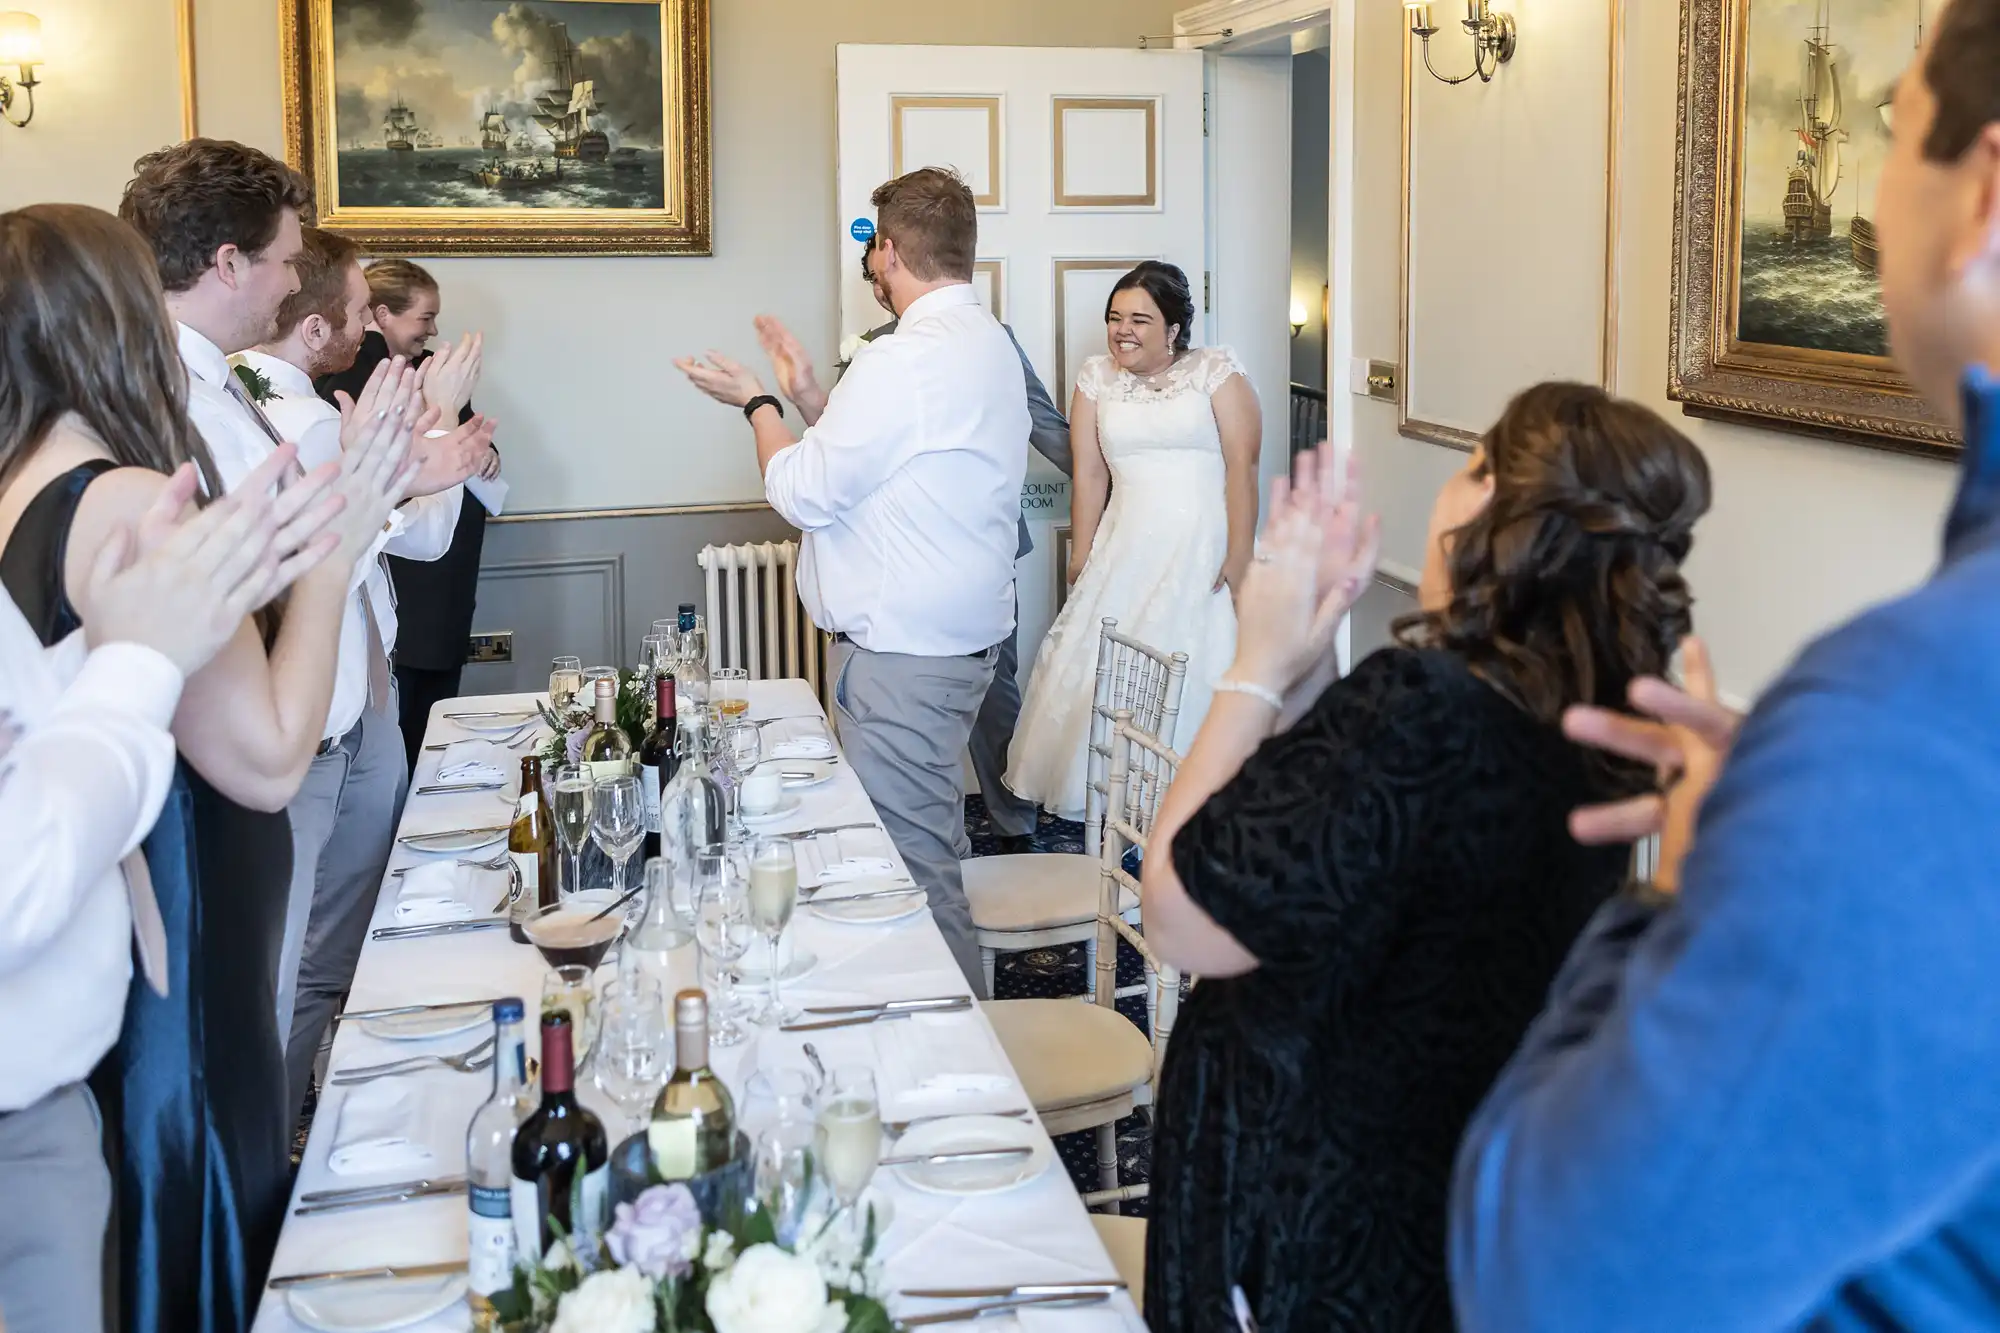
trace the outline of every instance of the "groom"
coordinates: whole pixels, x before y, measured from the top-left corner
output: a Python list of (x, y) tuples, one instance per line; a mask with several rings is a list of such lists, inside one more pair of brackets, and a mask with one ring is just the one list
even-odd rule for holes
[(796, 438), (756, 375), (719, 354), (675, 362), (706, 394), (746, 411), (770, 505), (803, 533), (798, 592), (815, 623), (852, 649), (834, 687), (841, 743), (976, 996), (986, 992), (959, 863), (971, 851), (963, 827), (964, 782), (960, 759), (1014, 621), (1014, 557), (1030, 422), (1019, 356), (1008, 333), (984, 310), (972, 285), (978, 221), (971, 192), (955, 174), (927, 167), (885, 183), (871, 197), (878, 211), (874, 270), (900, 323), (897, 335), (863, 349), (830, 395), (807, 385), (782, 358), (777, 370), (808, 429)]

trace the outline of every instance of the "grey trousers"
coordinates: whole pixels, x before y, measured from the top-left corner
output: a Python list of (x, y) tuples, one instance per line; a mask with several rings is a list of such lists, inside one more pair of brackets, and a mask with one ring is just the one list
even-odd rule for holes
[(85, 1086), (74, 1083), (0, 1119), (0, 1227), (0, 1327), (11, 1333), (99, 1333), (104, 1327), (105, 1246), (112, 1190), (95, 1104)]
[(969, 744), (971, 762), (995, 834), (1002, 836), (1025, 836), (1034, 833), (1039, 821), (1035, 803), (1015, 795), (1004, 783), (1011, 743), (1018, 721), (1022, 701), (1018, 681), (1018, 627), (998, 646), (993, 678), (977, 716)]
[(994, 671), (998, 648), (969, 657), (925, 657), (871, 652), (853, 647), (835, 685), (836, 712), (841, 745), (916, 884), (924, 888), (933, 918), (977, 997), (986, 998), (983, 970), (964, 889), (960, 861), (971, 852), (964, 826), (964, 771), (961, 757)]
[(404, 745), (392, 703), (387, 711), (368, 710), (335, 750), (314, 760), (302, 788), (289, 807), (294, 839), (294, 865), (279, 983), (280, 1030), (287, 1032), (288, 1115), (296, 1116), (307, 1093), (319, 1044), (351, 981), (380, 890), (408, 782)]

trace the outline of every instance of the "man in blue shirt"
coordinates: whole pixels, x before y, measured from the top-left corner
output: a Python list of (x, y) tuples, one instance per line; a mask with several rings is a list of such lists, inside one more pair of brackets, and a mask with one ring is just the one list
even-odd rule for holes
[(1919, 589), (1836, 630), (1807, 649), (1735, 733), (1696, 648), (1684, 695), (1656, 681), (1635, 686), (1634, 701), (1657, 726), (1585, 711), (1568, 719), (1570, 734), (1661, 765), (1665, 797), (1623, 810), (1579, 812), (1579, 835), (1663, 828), (1662, 868), (1655, 885), (1609, 903), (1576, 946), (1544, 1013), (1471, 1125), (1460, 1153), (1452, 1206), (1451, 1265), (1459, 1325), (1472, 1333), (2000, 1328), (2000, 695), (2000, 0), (1950, 0), (1895, 95), (1893, 149), (1878, 190), (1881, 277), (1894, 354), (1923, 394), (1958, 417), (1968, 446), (1937, 573)]

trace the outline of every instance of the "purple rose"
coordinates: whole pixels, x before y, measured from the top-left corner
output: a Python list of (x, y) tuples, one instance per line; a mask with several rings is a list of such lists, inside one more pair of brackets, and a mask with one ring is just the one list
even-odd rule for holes
[(632, 1204), (617, 1204), (614, 1223), (604, 1238), (613, 1257), (620, 1265), (633, 1267), (655, 1281), (689, 1274), (702, 1226), (698, 1207), (686, 1186), (677, 1184), (648, 1187)]
[(588, 734), (588, 727), (567, 732), (565, 747), (566, 763), (576, 764), (581, 762), (583, 744)]

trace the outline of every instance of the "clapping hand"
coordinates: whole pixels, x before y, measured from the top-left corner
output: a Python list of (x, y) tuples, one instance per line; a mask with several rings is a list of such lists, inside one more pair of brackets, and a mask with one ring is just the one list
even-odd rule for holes
[(92, 609), (86, 631), (92, 644), (123, 641), (152, 646), (189, 675), (211, 660), (249, 615), (331, 554), (338, 539), (326, 529), (345, 503), (329, 489), (339, 469), (331, 463), (273, 495), (273, 486), (293, 464), (295, 449), (286, 444), (225, 497), (187, 516), (199, 479), (192, 464), (182, 464), (138, 523), (114, 528), (99, 551), (88, 577), (86, 604)]
[(497, 471), (497, 455), (491, 445), (497, 423), (493, 418), (479, 414), (441, 435), (421, 435), (414, 438), (412, 448), (417, 470), (409, 488), (409, 495), (413, 497), (437, 494), (474, 476)]
[(455, 421), (469, 402), (483, 369), (483, 333), (465, 334), (456, 345), (448, 344), (425, 363), (422, 369), (425, 376), (425, 401), (439, 412), (443, 420)]
[(761, 315), (754, 320), (761, 346), (772, 362), (780, 392), (797, 407), (808, 421), (816, 421), (825, 406), (827, 394), (817, 381), (815, 368), (809, 355), (793, 334), (775, 316)]
[(408, 402), (420, 389), (423, 377), (420, 369), (412, 367), (406, 357), (396, 356), (377, 365), (358, 396), (352, 398), (343, 390), (336, 390), (334, 396), (342, 418), (340, 443), (343, 452), (355, 447), (370, 428), (372, 418), (398, 401)]
[(1293, 479), (1273, 479), (1267, 528), (1237, 596), (1238, 640), (1236, 662), (1227, 675), (1283, 694), (1328, 656), (1339, 624), (1372, 575), (1379, 551), (1379, 519), (1362, 513), (1358, 474), (1350, 467), (1344, 495), (1338, 485), (1338, 464), (1329, 446), (1324, 445), (1296, 460)]
[(376, 411), (364, 413), (359, 403), (344, 402), (343, 449), (333, 490), (346, 498), (346, 505), (331, 527), (339, 536), (330, 562), (347, 571), (370, 548), (396, 506), (406, 497), (418, 465), (410, 456), (412, 436), (420, 437), (437, 419), (436, 408), (421, 409), (418, 377), (407, 373), (399, 376), (393, 396), (376, 398)]
[(674, 363), (699, 390), (718, 401), (740, 409), (765, 392), (764, 386), (754, 373), (717, 351), (710, 349), (705, 360), (689, 357), (677, 358)]
[(1700, 807), (1724, 765), (1744, 717), (1719, 701), (1707, 647), (1697, 636), (1683, 640), (1683, 689), (1654, 676), (1634, 680), (1627, 694), (1634, 709), (1656, 721), (1590, 705), (1572, 706), (1563, 715), (1563, 731), (1573, 740), (1654, 767), (1661, 791), (1612, 803), (1583, 807), (1571, 813), (1571, 834), (1585, 844), (1627, 843), (1655, 834), (1661, 834), (1660, 859), (1653, 882), (1669, 893), (1678, 887), (1681, 866), (1692, 847)]

